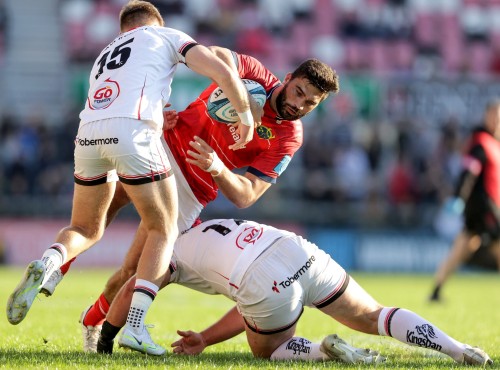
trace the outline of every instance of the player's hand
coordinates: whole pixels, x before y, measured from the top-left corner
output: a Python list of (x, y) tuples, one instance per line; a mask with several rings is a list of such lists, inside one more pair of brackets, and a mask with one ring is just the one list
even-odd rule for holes
[(163, 131), (168, 130), (173, 128), (176, 126), (178, 119), (178, 115), (177, 111), (173, 110), (167, 110), (166, 108), (170, 107), (172, 105), (169, 103), (167, 103), (164, 108), (163, 111), (163, 116), (164, 120), (163, 125)]
[(229, 149), (234, 150), (242, 149), (246, 147), (245, 145), (253, 139), (253, 135), (256, 128), (260, 126), (262, 122), (262, 117), (264, 112), (262, 107), (250, 96), (250, 106), (254, 122), (254, 126), (247, 126), (239, 122), (235, 123), (236, 131), (240, 137), (238, 141), (233, 144), (229, 146)]
[(204, 140), (197, 136), (194, 136), (194, 140), (189, 142), (189, 144), (194, 150), (188, 150), (187, 153), (190, 157), (186, 157), (186, 161), (189, 163), (197, 166), (204, 171), (207, 171), (217, 156), (215, 152)]
[(201, 353), (207, 346), (202, 334), (191, 331), (183, 331), (177, 330), (177, 333), (182, 337), (180, 339), (172, 343), (173, 351), (175, 354), (188, 355), (197, 355)]
[(234, 150), (242, 149), (246, 147), (246, 144), (250, 142), (253, 138), (254, 130), (255, 132), (255, 127), (253, 126), (247, 126), (241, 123), (241, 122), (237, 122), (232, 125), (236, 127), (236, 133), (238, 134), (239, 138), (235, 143), (229, 146), (229, 149)]

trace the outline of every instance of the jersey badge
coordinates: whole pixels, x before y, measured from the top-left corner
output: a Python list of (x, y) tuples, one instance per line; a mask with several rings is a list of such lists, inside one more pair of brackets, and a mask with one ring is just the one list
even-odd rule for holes
[(275, 136), (271, 129), (265, 126), (261, 125), (262, 126), (257, 127), (256, 131), (257, 131), (258, 136), (262, 139), (274, 139), (275, 137)]

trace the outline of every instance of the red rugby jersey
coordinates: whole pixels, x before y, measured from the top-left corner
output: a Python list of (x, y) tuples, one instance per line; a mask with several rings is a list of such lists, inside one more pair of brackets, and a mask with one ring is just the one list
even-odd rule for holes
[(269, 101), (270, 93), (282, 82), (253, 57), (234, 53), (240, 77), (257, 81), (263, 86), (268, 94), (261, 126), (257, 129), (251, 142), (246, 144), (246, 148), (235, 151), (228, 149), (229, 145), (233, 144), (239, 137), (232, 126), (214, 120), (208, 115), (206, 107), (208, 98), (217, 85), (212, 84), (200, 94), (201, 95), (183, 111), (179, 112), (179, 118), (175, 128), (164, 132), (165, 139), (193, 192), (203, 207), (216, 198), (218, 189), (216, 184), (211, 175), (197, 167), (186, 162), (187, 150), (191, 149), (189, 143), (195, 135), (203, 139), (215, 150), (219, 157), (229, 169), (248, 167), (247, 171), (268, 182), (274, 183), (287, 166), (294, 154), (302, 144), (303, 138), (302, 122), (298, 120), (294, 121), (277, 120), (276, 113), (270, 106)]

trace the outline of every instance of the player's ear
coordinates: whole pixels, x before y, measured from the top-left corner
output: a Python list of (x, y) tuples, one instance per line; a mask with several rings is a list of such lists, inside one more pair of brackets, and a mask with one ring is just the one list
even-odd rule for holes
[(284, 85), (285, 84), (290, 81), (292, 77), (292, 73), (288, 72), (290, 73), (287, 73), (283, 81)]

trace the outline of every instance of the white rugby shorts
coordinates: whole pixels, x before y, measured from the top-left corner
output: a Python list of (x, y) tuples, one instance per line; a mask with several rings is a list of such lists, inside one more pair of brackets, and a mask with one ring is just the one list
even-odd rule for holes
[(199, 216), (203, 208), (202, 204), (197, 199), (190, 187), (188, 183), (164, 139), (162, 135), (161, 141), (172, 169), (174, 175), (176, 180), (176, 185), (178, 196), (179, 209), (178, 224), (179, 232), (181, 233), (192, 227), (194, 223)]
[(75, 182), (81, 185), (98, 185), (106, 182), (108, 171), (116, 170), (119, 180), (126, 184), (135, 185), (158, 181), (172, 175), (171, 167), (161, 141), (162, 132), (153, 121), (142, 121), (129, 118), (112, 118), (87, 123), (80, 126), (75, 141), (75, 170), (74, 174)]
[(261, 254), (248, 268), (238, 288), (231, 286), (230, 290), (237, 303), (237, 307), (250, 329), (261, 334), (272, 334), (286, 330), (294, 325), (301, 316), (304, 306), (310, 306), (320, 308), (329, 304), (339, 297), (345, 290), (348, 284), (349, 278), (345, 270), (326, 253), (315, 245), (299, 236), (287, 236), (279, 239)]

